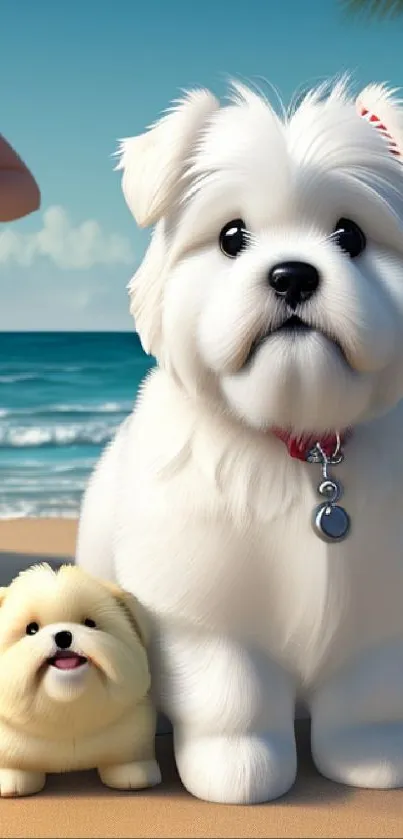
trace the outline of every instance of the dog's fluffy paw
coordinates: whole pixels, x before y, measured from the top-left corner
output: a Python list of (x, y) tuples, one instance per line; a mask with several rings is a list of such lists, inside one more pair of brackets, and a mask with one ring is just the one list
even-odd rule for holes
[(194, 737), (184, 731), (175, 733), (175, 753), (178, 770), (183, 784), (191, 794), (201, 799), (216, 803), (233, 804), (258, 804), (273, 800), (288, 792), (295, 780), (297, 764), (293, 731), (284, 736), (267, 735), (221, 736), (212, 736)]
[(0, 793), (1, 797), (15, 797), (31, 795), (36, 793), (42, 790), (45, 784), (46, 777), (44, 773), (12, 769), (0, 769)]
[(105, 785), (117, 789), (125, 790), (136, 789), (142, 789), (158, 785), (161, 780), (161, 775), (159, 767), (155, 760), (134, 762), (112, 766), (99, 768), (98, 770), (100, 778)]

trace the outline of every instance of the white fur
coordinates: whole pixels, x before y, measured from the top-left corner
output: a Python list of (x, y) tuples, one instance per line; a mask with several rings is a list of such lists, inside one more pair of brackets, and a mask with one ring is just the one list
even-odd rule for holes
[[(273, 799), (291, 787), (297, 769), (293, 725), (296, 700), (306, 701), (312, 714), (314, 758), (324, 774), (346, 783), (378, 787), (403, 786), (403, 479), (403, 170), (399, 158), (390, 154), (384, 135), (357, 114), (357, 104), (342, 83), (329, 92), (313, 91), (283, 122), (260, 96), (238, 85), (228, 105), (220, 108), (208, 94), (188, 97), (180, 108), (146, 135), (125, 145), (122, 161), (125, 194), (136, 218), (157, 223), (148, 254), (131, 284), (132, 311), (145, 348), (157, 355), (159, 366), (144, 384), (134, 412), (100, 460), (85, 497), (78, 544), (78, 563), (99, 573), (98, 549), (103, 573), (135, 594), (155, 619), (153, 675), (161, 706), (174, 723), (176, 758), (183, 782), (194, 795), (221, 802), (253, 802)], [(269, 430), (274, 425), (318, 433), (353, 425), (344, 463), (335, 470), (345, 489), (343, 501), (352, 518), (351, 536), (343, 543), (328, 545), (318, 539), (310, 525), (320, 473), (318, 467), (294, 460)], [(252, 342), (263, 331), (280, 326), (285, 314), (266, 282), (269, 269), (284, 258), (312, 262), (321, 273), (320, 292), (304, 306), (303, 317), (315, 330), (294, 339), (282, 333), (270, 337), (249, 365), (244, 366)], [(339, 217), (352, 218), (367, 235), (367, 249), (355, 261), (339, 250), (331, 235)], [(236, 260), (230, 260), (218, 249), (218, 234), (227, 221), (242, 216), (250, 232), (250, 245)], [(402, 107), (382, 88), (375, 89), (395, 127), (403, 127)], [(343, 348), (344, 360), (332, 340)]]

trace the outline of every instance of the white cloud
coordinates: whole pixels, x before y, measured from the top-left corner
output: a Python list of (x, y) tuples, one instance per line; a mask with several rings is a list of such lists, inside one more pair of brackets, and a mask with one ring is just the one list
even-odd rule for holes
[(132, 264), (134, 259), (130, 242), (126, 237), (115, 233), (105, 233), (96, 220), (89, 219), (74, 227), (65, 209), (60, 206), (51, 206), (43, 214), (43, 223), (41, 229), (34, 233), (23, 233), (9, 227), (0, 234), (0, 263), (12, 263), (29, 268), (40, 258), (48, 259), (59, 268), (77, 270), (90, 268), (96, 265)]
[(28, 269), (15, 264), (4, 266), (0, 265), (0, 331), (52, 330), (110, 330), (133, 329), (133, 321), (129, 313), (129, 302), (127, 288), (128, 275), (131, 269), (124, 265), (97, 265), (84, 271), (73, 271), (56, 267), (53, 262), (46, 264), (38, 260)]

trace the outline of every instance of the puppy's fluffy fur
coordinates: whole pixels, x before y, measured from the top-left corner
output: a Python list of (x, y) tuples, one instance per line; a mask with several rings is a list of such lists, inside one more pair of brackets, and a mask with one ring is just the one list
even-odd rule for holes
[(148, 631), (142, 610), (134, 598), (116, 586), (105, 584), (74, 567), (66, 566), (55, 572), (46, 564), (22, 572), (9, 587), (0, 591), (0, 793), (4, 796), (25, 795), (39, 791), (45, 783), (45, 773), (96, 768), (105, 784), (122, 789), (139, 788), (159, 783), (160, 775), (154, 756), (155, 713), (149, 698), (150, 677), (146, 647)]
[[(161, 705), (174, 723), (176, 759), (184, 784), (197, 796), (224, 802), (253, 802), (273, 799), (291, 787), (297, 770), (293, 723), (296, 700), (307, 702), (312, 718), (312, 745), (315, 762), (325, 775), (349, 784), (387, 788), (403, 784), (403, 430), (403, 167), (398, 152), (403, 136), (403, 109), (394, 92), (372, 85), (355, 100), (344, 83), (308, 93), (294, 111), (279, 117), (263, 96), (238, 85), (224, 107), (207, 91), (192, 92), (144, 135), (123, 141), (119, 152), (125, 198), (139, 226), (155, 225), (149, 249), (130, 286), (131, 308), (145, 350), (157, 357), (158, 367), (144, 384), (135, 409), (105, 453), (90, 484), (83, 506), (78, 551), (80, 564), (118, 582), (138, 596), (156, 623), (154, 668)], [(295, 436), (352, 428), (343, 463), (337, 469), (353, 528), (347, 541), (329, 545), (319, 539), (311, 527), (312, 510), (318, 502), (319, 467), (292, 459), (272, 428), (288, 429)], [(269, 284), (272, 267), (289, 260), (315, 266), (321, 279), (316, 294), (291, 310), (303, 320), (303, 330), (282, 329), (291, 312)], [(220, 250), (220, 230), (240, 218), (246, 230), (243, 250), (233, 260)], [(363, 248), (352, 257), (341, 245), (337, 220), (349, 219), (361, 228)]]

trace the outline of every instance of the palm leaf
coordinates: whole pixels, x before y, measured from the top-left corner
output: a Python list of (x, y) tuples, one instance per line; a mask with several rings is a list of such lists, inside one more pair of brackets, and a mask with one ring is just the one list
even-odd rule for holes
[(403, 0), (341, 0), (341, 4), (347, 12), (356, 15), (365, 16), (366, 18), (389, 19), (403, 16)]

